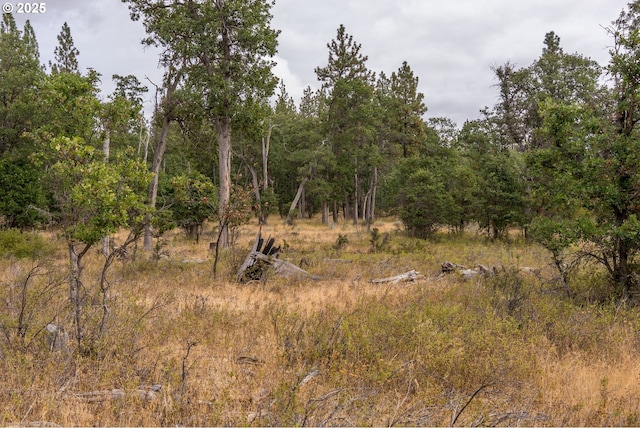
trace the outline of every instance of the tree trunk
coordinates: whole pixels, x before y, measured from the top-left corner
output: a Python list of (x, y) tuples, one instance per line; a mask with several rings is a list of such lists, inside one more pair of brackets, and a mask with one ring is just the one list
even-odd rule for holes
[(255, 167), (248, 162), (247, 161), (247, 166), (250, 172), (252, 179), (252, 183), (254, 190), (254, 194), (256, 199), (257, 207), (258, 212), (257, 212), (259, 224), (262, 225), (266, 224), (266, 218), (262, 211), (261, 198), (257, 172)]
[[(156, 147), (152, 163), (152, 178), (149, 189), (150, 208), (154, 209), (156, 205), (160, 169), (164, 159), (164, 154), (166, 150), (170, 123), (172, 119), (171, 107), (173, 102), (173, 94), (179, 84), (182, 75), (179, 73), (169, 75), (166, 91), (163, 102), (165, 106), (163, 110), (162, 125), (160, 135), (156, 143)], [(143, 247), (143, 251), (152, 251), (153, 247), (153, 233), (151, 223), (151, 216), (149, 213), (146, 217), (144, 234)], [(157, 102), (155, 111), (158, 112)]]
[(270, 125), (268, 129), (268, 133), (266, 139), (263, 136), (262, 143), (262, 155), (263, 177), (263, 189), (268, 189), (268, 161), (270, 146), (270, 140), (273, 128), (274, 128), (278, 125)]
[(377, 191), (378, 175), (378, 171), (377, 167), (374, 167), (374, 177), (373, 181), (371, 198), (370, 202), (369, 217), (369, 223), (373, 224), (375, 220), (375, 208)]
[(323, 201), (322, 204), (322, 223), (325, 224), (329, 224), (329, 208), (328, 203), (327, 201)]
[(75, 330), (75, 334), (78, 346), (81, 344), (82, 333), (81, 312), (81, 299), (80, 295), (81, 291), (81, 271), (80, 258), (79, 258), (73, 243), (69, 243), (68, 248), (70, 264), (69, 287), (70, 293), (69, 297), (73, 312), (73, 317)]
[[(359, 203), (358, 199), (359, 195), (358, 190), (359, 182), (358, 178), (358, 174), (357, 171), (354, 175), (354, 196), (353, 217), (353, 224), (358, 226), (359, 208)], [(356, 162), (356, 167), (357, 165), (357, 160)]]
[[(105, 159), (105, 163), (109, 163), (110, 153), (110, 145), (111, 139), (110, 141), (109, 121), (105, 120), (104, 124), (105, 130), (105, 137), (103, 143), (103, 151)], [(102, 253), (106, 258), (109, 253), (110, 240), (109, 236), (102, 237)]]
[(82, 295), (82, 258), (92, 245), (85, 244), (84, 248), (78, 253), (76, 245), (71, 239), (68, 243), (68, 251), (70, 264), (69, 285), (69, 297), (72, 308), (72, 318), (74, 323), (76, 339), (78, 347), (80, 348), (83, 336), (82, 307), (84, 303), (84, 299)]
[[(160, 169), (166, 149), (169, 130), (170, 119), (166, 115), (163, 119), (162, 127), (159, 140), (158, 140), (154, 154), (152, 165), (152, 179), (150, 185), (149, 192), (150, 208), (155, 208), (157, 200), (158, 185)], [(151, 223), (151, 215), (147, 214), (146, 218), (143, 245), (143, 251), (152, 251), (153, 247), (153, 233)]]
[[(614, 278), (619, 285), (625, 298), (630, 297), (631, 287), (631, 272), (628, 261), (629, 261), (629, 251), (627, 246), (623, 239), (617, 238), (618, 241), (615, 250), (616, 254), (613, 256), (615, 269)], [(617, 258), (617, 264), (615, 259), (615, 258)]]
[(221, 117), (216, 119), (216, 127), (218, 136), (219, 174), (219, 228), (220, 228), (218, 248), (229, 248), (229, 220), (230, 200), (231, 178), (231, 119), (228, 117)]
[(305, 187), (304, 189), (303, 187), (301, 196), (299, 202), (299, 218), (305, 218), (307, 213), (306, 194)]
[(292, 220), (293, 213), (295, 210), (295, 208), (298, 203), (300, 199), (307, 179), (305, 177), (300, 183), (295, 197), (290, 207), (286, 220), (286, 224), (288, 225), (292, 225), (293, 219)]

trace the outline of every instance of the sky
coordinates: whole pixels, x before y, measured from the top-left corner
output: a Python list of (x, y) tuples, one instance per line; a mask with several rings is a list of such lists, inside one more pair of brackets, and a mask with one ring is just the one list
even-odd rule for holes
[[(545, 34), (553, 30), (560, 38), (560, 45), (566, 53), (578, 53), (606, 66), (613, 40), (606, 30), (627, 5), (628, 0), (394, 0), (276, 0), (271, 26), (281, 31), (274, 73), (284, 81), (288, 93), (298, 102), (305, 87), (320, 88), (314, 69), (327, 65), (329, 52), (327, 44), (336, 37), (338, 27), (342, 24), (368, 58), (367, 65), (373, 71), (390, 75), (406, 61), (419, 79), (418, 90), (424, 94), (427, 111), (424, 118), (447, 117), (460, 126), (467, 120), (478, 119), (482, 108), (496, 104), (498, 94), (492, 68), (509, 62), (518, 67), (527, 67), (541, 55)], [(134, 75), (149, 87), (147, 110), (151, 111), (153, 84), (161, 85), (162, 70), (158, 68), (158, 52), (144, 47), (139, 42), (145, 35), (142, 23), (130, 21), (127, 5), (118, 0), (44, 0), (46, 12), (39, 14), (13, 14), (20, 28), (28, 18), (34, 28), (40, 49), (41, 61), (46, 64), (52, 59), (62, 24), (67, 21), (76, 46), (80, 52), (79, 61), (81, 72), (91, 67), (102, 74), (104, 98), (113, 90), (112, 74)], [(19, 0), (0, 0), (4, 9), (8, 3), (16, 12)]]

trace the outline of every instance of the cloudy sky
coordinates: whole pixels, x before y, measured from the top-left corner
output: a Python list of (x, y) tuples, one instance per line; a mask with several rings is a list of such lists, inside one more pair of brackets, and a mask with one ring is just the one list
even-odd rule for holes
[[(460, 125), (466, 120), (479, 118), (479, 109), (496, 103), (496, 89), (491, 67), (510, 62), (522, 67), (528, 66), (540, 55), (545, 34), (552, 30), (559, 36), (565, 52), (582, 54), (606, 66), (612, 41), (605, 30), (627, 5), (626, 0), (394, 0), (276, 0), (272, 27), (281, 30), (275, 73), (284, 80), (289, 93), (298, 101), (305, 87), (318, 88), (314, 68), (328, 64), (328, 43), (334, 39), (339, 25), (344, 24), (347, 32), (362, 46), (362, 53), (367, 56), (369, 69), (389, 75), (406, 60), (420, 80), (419, 90), (424, 93), (428, 111), (425, 117), (448, 117)], [(139, 42), (144, 35), (142, 25), (129, 19), (127, 6), (118, 0), (43, 0), (47, 6), (44, 14), (13, 14), (20, 26), (28, 18), (36, 31), (43, 63), (52, 60), (60, 28), (65, 21), (69, 24), (75, 44), (80, 52), (80, 69), (93, 68), (103, 75), (103, 91), (108, 94), (112, 89), (111, 74), (133, 74), (148, 85), (147, 77), (155, 83), (160, 84), (162, 72), (157, 66), (157, 52), (143, 49)], [(18, 0), (1, 0), (17, 9)]]

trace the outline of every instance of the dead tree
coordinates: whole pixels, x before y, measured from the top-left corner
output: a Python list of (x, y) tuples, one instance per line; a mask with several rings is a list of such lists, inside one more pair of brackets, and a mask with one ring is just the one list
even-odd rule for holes
[(262, 279), (267, 272), (272, 268), (276, 275), (283, 276), (288, 278), (293, 277), (309, 278), (318, 279), (306, 271), (290, 263), (277, 258), (282, 247), (275, 245), (275, 238), (270, 237), (267, 241), (263, 249), (264, 240), (261, 235), (259, 231), (250, 253), (238, 270), (236, 277), (237, 281), (244, 283), (251, 281)]

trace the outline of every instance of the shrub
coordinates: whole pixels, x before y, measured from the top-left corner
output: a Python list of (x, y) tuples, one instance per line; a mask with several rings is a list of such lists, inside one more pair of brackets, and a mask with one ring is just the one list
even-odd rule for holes
[(52, 245), (48, 243), (39, 235), (32, 233), (22, 232), (18, 229), (10, 228), (12, 229), (0, 230), (0, 257), (4, 258), (13, 257), (20, 259), (27, 258), (36, 259), (53, 253), (54, 249)]

